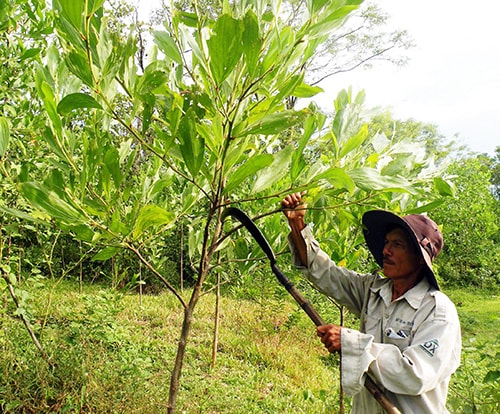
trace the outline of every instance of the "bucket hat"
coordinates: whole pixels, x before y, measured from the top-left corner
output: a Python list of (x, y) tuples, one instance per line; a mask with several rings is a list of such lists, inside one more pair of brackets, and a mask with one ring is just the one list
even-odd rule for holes
[(378, 264), (383, 268), (383, 250), (385, 242), (385, 236), (390, 225), (395, 225), (401, 227), (409, 234), (411, 239), (417, 250), (423, 258), (426, 264), (426, 276), (432, 286), (439, 290), (439, 287), (432, 266), (432, 262), (438, 255), (442, 249), (443, 245), (443, 239), (442, 234), (435, 222), (425, 215), (419, 214), (412, 214), (400, 217), (391, 212), (380, 210), (373, 210), (365, 213), (362, 218), (363, 230), (364, 237), (368, 247)]

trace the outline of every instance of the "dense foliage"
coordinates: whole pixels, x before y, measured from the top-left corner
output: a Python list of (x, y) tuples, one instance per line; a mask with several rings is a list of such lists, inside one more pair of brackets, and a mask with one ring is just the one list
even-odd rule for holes
[(458, 284), (464, 286), (477, 286), (483, 288), (494, 289), (500, 284), (500, 246), (498, 242), (500, 233), (499, 208), (499, 200), (495, 198), (491, 190), (491, 172), (492, 160), (484, 156), (472, 158), (455, 160), (448, 168), (448, 173), (456, 177), (454, 181), (457, 189), (456, 197), (449, 199), (446, 204), (440, 207), (433, 212), (434, 217), (443, 225), (446, 241), (442, 256), (438, 258), (437, 263), (441, 278), (450, 284)]

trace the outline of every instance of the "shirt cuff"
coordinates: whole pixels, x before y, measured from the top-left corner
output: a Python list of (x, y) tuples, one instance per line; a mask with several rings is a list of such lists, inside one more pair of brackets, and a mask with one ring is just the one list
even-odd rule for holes
[(347, 395), (353, 396), (360, 392), (364, 385), (364, 375), (375, 358), (369, 351), (373, 342), (374, 337), (368, 334), (364, 334), (358, 331), (346, 328), (341, 328), (341, 348), (342, 376), (342, 385)]

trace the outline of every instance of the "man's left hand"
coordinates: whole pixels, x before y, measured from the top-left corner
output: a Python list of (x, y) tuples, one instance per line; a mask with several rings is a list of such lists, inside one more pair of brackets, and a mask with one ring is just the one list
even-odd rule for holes
[(332, 324), (326, 324), (328, 325), (318, 326), (317, 329), (317, 333), (320, 338), (322, 343), (323, 343), (330, 353), (340, 352), (341, 348), (341, 331), (342, 327)]

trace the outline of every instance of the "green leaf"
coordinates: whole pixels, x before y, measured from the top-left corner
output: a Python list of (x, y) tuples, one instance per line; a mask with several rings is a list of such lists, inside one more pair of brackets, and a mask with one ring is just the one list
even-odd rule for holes
[(317, 86), (312, 86), (302, 82), (301, 84), (297, 85), (293, 91), (292, 96), (294, 96), (300, 98), (309, 98), (314, 96), (324, 91), (323, 89)]
[(273, 107), (284, 100), (287, 97), (293, 95), (293, 92), (298, 85), (302, 83), (303, 79), (303, 75), (294, 75), (287, 79), (281, 84), (277, 86), (279, 93), (275, 95), (269, 107)]
[(112, 258), (113, 257), (117, 254), (121, 252), (123, 249), (118, 247), (108, 246), (96, 254), (91, 260), (94, 261), (105, 261)]
[(83, 224), (61, 223), (61, 229), (65, 231), (73, 234), (76, 239), (91, 243), (95, 241), (99, 234), (94, 231), (88, 224)]
[(251, 191), (256, 193), (265, 190), (280, 180), (287, 174), (294, 150), (293, 146), (288, 146), (273, 156), (274, 160), (270, 166), (259, 171)]
[(332, 167), (315, 177), (315, 179), (320, 180), (325, 180), (331, 185), (335, 188), (340, 188), (345, 189), (350, 192), (354, 191), (356, 186), (353, 180), (347, 173), (344, 169)]
[(441, 196), (450, 196), (454, 197), (456, 193), (456, 189), (454, 185), (450, 182), (443, 179), (439, 177), (435, 177), (437, 178), (434, 178), (434, 184), (436, 188)]
[(181, 200), (181, 207), (182, 205), (181, 212), (183, 214), (191, 214), (193, 208), (196, 203), (200, 200), (200, 196), (199, 192), (193, 191), (192, 187), (186, 186), (186, 187), (182, 193)]
[(7, 151), (10, 139), (10, 132), (9, 125), (7, 121), (4, 117), (0, 117), (0, 158), (4, 156)]
[(446, 199), (439, 199), (431, 202), (427, 204), (420, 206), (416, 208), (412, 209), (406, 211), (407, 214), (419, 214), (427, 212), (432, 210), (436, 208), (445, 203)]
[(340, 26), (344, 22), (344, 18), (350, 13), (359, 7), (356, 5), (346, 6), (340, 7), (329, 14), (325, 11), (318, 20), (308, 31), (308, 35), (312, 38), (319, 37), (323, 36), (329, 33), (334, 29)]
[(178, 48), (175, 42), (171, 36), (167, 32), (163, 31), (153, 31), (154, 40), (160, 49), (160, 50), (164, 52), (165, 56), (181, 65), (182, 65), (182, 58)]
[(340, 159), (346, 155), (350, 152), (360, 147), (365, 142), (368, 137), (369, 132), (368, 131), (368, 124), (363, 124), (358, 133), (351, 137), (346, 142), (341, 145), (340, 152)]
[(84, 55), (80, 54), (75, 51), (71, 51), (66, 57), (65, 61), (70, 71), (80, 79), (88, 86), (93, 87), (93, 80), (92, 75), (90, 71), (88, 62)]
[(60, 145), (53, 133), (51, 129), (47, 127), (42, 135), (42, 136), (54, 153), (61, 159), (66, 159), (66, 155)]
[(16, 209), (3, 206), (0, 205), (0, 210), (1, 212), (11, 216), (16, 217), (29, 222), (42, 223), (42, 220), (33, 216), (21, 210)]
[[(115, 209), (113, 212), (111, 219), (111, 222), (109, 223), (109, 227), (112, 232), (116, 234), (117, 233), (123, 235), (127, 235), (130, 233), (130, 229), (127, 227), (128, 223), (125, 223), (122, 217), (121, 217), (119, 209)], [(125, 195), (123, 199), (126, 199)]]
[(101, 8), (105, 0), (89, 0), (88, 13), (86, 14), (90, 15), (94, 14), (99, 8)]
[(257, 18), (253, 12), (250, 9), (244, 17), (244, 29), (242, 37), (243, 51), (245, 56), (245, 60), (248, 72), (253, 77), (258, 71), (258, 61), (262, 46), (262, 39), (260, 38), (259, 27)]
[(242, 165), (236, 170), (234, 174), (230, 174), (230, 177), (224, 190), (224, 193), (228, 194), (250, 176), (254, 176), (258, 171), (268, 166), (272, 163), (274, 158), (271, 154), (259, 154), (254, 156), (249, 159)]
[(498, 370), (490, 370), (486, 375), (483, 381), (483, 383), (493, 382), (499, 379), (500, 379), (500, 371)]
[(382, 176), (377, 170), (370, 168), (359, 168), (350, 171), (349, 174), (356, 184), (356, 186), (364, 190), (369, 191), (375, 190), (380, 191), (386, 191), (403, 190), (411, 193), (415, 193), (410, 184), (407, 180), (401, 177), (389, 176)]
[(206, 42), (209, 50), (210, 62), (210, 68), (216, 84), (220, 85), (234, 69), (243, 52), (242, 39), (242, 35), (243, 27), (242, 22), (232, 18), (230, 15), (224, 14), (217, 21), (213, 29), (214, 35)]
[(307, 144), (318, 126), (317, 118), (314, 116), (309, 116), (305, 121), (303, 126), (304, 132), (300, 140), (297, 148), (294, 152), (292, 156), (292, 162), (290, 170), (290, 175), (292, 182), (295, 182), (300, 173), (305, 167), (307, 164), (304, 158), (303, 152)]
[(314, 15), (318, 13), (320, 10), (329, 0), (308, 0), (307, 3), (307, 7), (310, 15)]
[(302, 113), (291, 110), (289, 111), (285, 111), (264, 116), (257, 121), (250, 125), (247, 129), (242, 131), (238, 136), (241, 137), (251, 134), (274, 135), (286, 130), (297, 123), (302, 117)]
[(106, 152), (104, 156), (104, 162), (107, 169), (113, 178), (116, 187), (119, 187), (123, 179), (123, 175), (120, 166), (120, 155), (118, 151), (115, 147), (110, 147)]
[(161, 70), (148, 70), (149, 66), (142, 77), (140, 77), (137, 86), (137, 91), (140, 95), (144, 95), (165, 84), (168, 82), (168, 75), (165, 71)]
[(84, 1), (66, 0), (58, 0), (54, 1), (54, 7), (60, 9), (62, 15), (78, 29), (80, 29), (82, 25), (84, 13)]
[(198, 27), (198, 15), (194, 13), (185, 12), (181, 11), (177, 11), (174, 16), (174, 23), (181, 23), (187, 26), (187, 27), (196, 28)]
[(175, 218), (175, 213), (171, 211), (168, 211), (158, 206), (154, 205), (145, 205), (141, 210), (136, 221), (133, 233), (134, 238), (136, 238), (151, 226), (165, 226), (171, 223)]
[(178, 131), (179, 132), (180, 148), (185, 163), (193, 178), (197, 176), (203, 162), (205, 146), (204, 139), (197, 134), (196, 129), (196, 122), (193, 108), (189, 108), (185, 116), (181, 120)]
[(54, 131), (58, 137), (62, 137), (62, 124), (61, 119), (57, 111), (54, 93), (50, 84), (47, 80), (46, 74), (42, 68), (39, 68), (36, 73), (36, 89), (39, 96), (42, 100), (48, 116), (51, 122)]
[(24, 51), (24, 53), (20, 56), (19, 60), (21, 61), (32, 58), (39, 55), (41, 48), (32, 48)]
[(50, 216), (58, 220), (69, 223), (84, 222), (85, 218), (83, 214), (67, 202), (59, 197), (54, 191), (49, 190), (38, 183), (34, 182), (25, 182), (20, 184), (20, 192), (34, 207), (39, 209), (46, 213)]
[(91, 108), (102, 109), (102, 107), (92, 96), (82, 93), (73, 93), (66, 96), (61, 100), (57, 106), (57, 112), (62, 115), (66, 115), (75, 109), (84, 108)]

